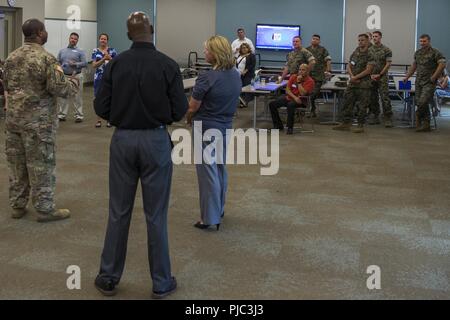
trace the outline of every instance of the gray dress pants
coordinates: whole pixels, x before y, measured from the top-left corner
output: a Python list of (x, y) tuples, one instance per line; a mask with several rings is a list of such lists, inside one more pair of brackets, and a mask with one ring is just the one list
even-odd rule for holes
[(125, 263), (127, 248), (128, 234), (138, 181), (141, 180), (143, 203), (147, 226), (148, 248), (148, 257), (151, 277), (153, 281), (153, 291), (167, 291), (172, 285), (167, 226), (167, 217), (173, 167), (171, 157), (172, 145), (167, 130), (163, 128), (149, 130), (127, 130), (117, 129), (112, 138), (110, 149), (109, 190), (110, 188), (109, 217), (104, 247), (101, 259), (100, 276), (109, 279), (118, 284), (122, 275)]

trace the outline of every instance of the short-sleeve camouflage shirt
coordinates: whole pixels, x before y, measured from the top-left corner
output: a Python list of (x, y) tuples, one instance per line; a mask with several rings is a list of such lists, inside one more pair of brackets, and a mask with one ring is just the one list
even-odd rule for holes
[(289, 53), (287, 57), (287, 61), (286, 65), (290, 74), (294, 74), (298, 73), (300, 65), (303, 64), (309, 64), (310, 61), (314, 60), (314, 57), (311, 52), (310, 52), (304, 48), (303, 48), (299, 50), (295, 50)]
[(417, 78), (416, 83), (421, 84), (425, 84), (431, 82), (431, 78), (436, 70), (440, 63), (446, 63), (446, 59), (440, 51), (431, 47), (426, 48), (422, 48), (415, 52), (414, 60), (417, 66)]
[(375, 60), (375, 62), (373, 74), (380, 74), (388, 62), (392, 62), (393, 54), (390, 48), (386, 47), (386, 46), (382, 44), (378, 46), (376, 45), (371, 46), (369, 49), (372, 53)]
[(318, 46), (315, 48), (311, 46), (306, 49), (310, 52), (311, 52), (314, 57), (316, 62), (313, 69), (311, 71), (311, 75), (315, 81), (324, 81), (325, 76), (324, 74), (326, 70), (327, 61), (331, 61), (331, 57), (327, 49), (321, 46)]
[[(372, 54), (371, 50), (369, 50), (362, 52), (360, 48), (357, 48), (352, 54), (349, 61), (352, 72), (354, 76), (359, 74), (366, 70), (369, 64), (375, 65), (375, 59)], [(349, 86), (352, 87), (367, 88), (371, 88), (372, 84), (371, 85), (372, 79), (371, 81), (370, 74), (361, 79), (359, 83), (350, 84)]]

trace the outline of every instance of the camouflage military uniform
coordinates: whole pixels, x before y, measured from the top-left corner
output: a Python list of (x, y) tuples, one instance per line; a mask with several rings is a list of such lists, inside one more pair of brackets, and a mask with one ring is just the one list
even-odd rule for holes
[(4, 110), (5, 100), (4, 96), (3, 77), (3, 64), (1, 60), (0, 61), (0, 119), (3, 119), (4, 115)]
[[(377, 113), (375, 113), (378, 116), (380, 112), (379, 111), (379, 99), (378, 97), (373, 90), (371, 92), (369, 108), (369, 113), (374, 113), (375, 110), (376, 110)], [(368, 45), (369, 51), (373, 46), (374, 48), (374, 45), (370, 40)]]
[(55, 134), (57, 123), (56, 97), (65, 97), (77, 93), (77, 86), (66, 78), (56, 59), (41, 46), (33, 43), (25, 43), (22, 47), (11, 53), (5, 63), (5, 89), (8, 93), (8, 106), (5, 123), (6, 135), (6, 153), (10, 176), (10, 204), (13, 209), (22, 209), (26, 207), (31, 189), (32, 202), (35, 208), (39, 213), (46, 214), (54, 212), (55, 168)]
[(325, 75), (324, 74), (326, 70), (327, 62), (332, 60), (329, 54), (327, 49), (321, 46), (315, 48), (311, 46), (306, 49), (312, 53), (316, 61), (315, 65), (311, 72), (311, 75), (315, 82), (315, 87), (313, 93), (311, 94), (312, 112), (316, 111), (315, 100), (319, 97), (321, 88), (325, 79)]
[[(383, 114), (385, 119), (390, 119), (392, 116), (392, 108), (391, 101), (389, 95), (389, 77), (388, 72), (381, 77), (379, 81), (373, 81), (372, 86), (373, 100), (370, 106), (370, 113), (374, 114), (377, 119), (380, 113), (379, 102), (379, 98), (381, 98), (382, 105), (383, 109)], [(375, 60), (375, 64), (373, 74), (380, 74), (384, 68), (387, 63), (392, 61), (392, 51), (387, 47), (381, 44), (380, 46), (372, 45), (369, 50), (370, 50)]]
[[(351, 123), (353, 116), (353, 110), (356, 103), (359, 103), (358, 123), (363, 124), (365, 123), (367, 112), (367, 108), (369, 107), (371, 99), (371, 92), (372, 82), (369, 74), (357, 83), (349, 83), (349, 84), (344, 94), (344, 102), (342, 112), (342, 118), (344, 123)], [(374, 58), (370, 50), (363, 52), (358, 48), (352, 53), (349, 61), (352, 72), (354, 76), (359, 74), (366, 70), (367, 66), (370, 64), (374, 65), (375, 63)]]
[(301, 50), (295, 50), (291, 52), (287, 55), (287, 62), (286, 64), (288, 71), (289, 74), (296, 74), (299, 72), (299, 68), (301, 64), (309, 64), (310, 60), (314, 60), (314, 56), (307, 50), (304, 48), (299, 49)]
[(437, 85), (430, 80), (440, 63), (446, 63), (445, 57), (435, 48), (430, 47), (428, 48), (422, 48), (417, 51), (414, 56), (414, 60), (417, 66), (417, 73), (415, 97), (417, 106), (417, 116), (419, 120), (424, 120), (429, 121), (430, 117), (429, 104), (432, 100)]

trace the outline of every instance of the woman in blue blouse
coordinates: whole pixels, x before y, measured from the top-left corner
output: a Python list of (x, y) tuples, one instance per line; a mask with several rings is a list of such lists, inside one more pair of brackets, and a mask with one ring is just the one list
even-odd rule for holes
[[(196, 160), (196, 166), (199, 185), (201, 218), (194, 226), (200, 229), (206, 229), (211, 226), (216, 226), (218, 231), (224, 212), (225, 200), (227, 189), (227, 173), (225, 165), (226, 160), (227, 130), (232, 128), (232, 120), (237, 108), (242, 85), (240, 74), (235, 65), (235, 60), (231, 46), (227, 39), (221, 36), (215, 36), (206, 41), (204, 53), (206, 61), (213, 66), (212, 70), (200, 74), (193, 89), (187, 116), (187, 123), (194, 123), (194, 139), (200, 135), (203, 142), (202, 150), (193, 150), (202, 157), (204, 153), (212, 155), (210, 157)], [(200, 165), (197, 160), (203, 160)], [(211, 149), (215, 149), (214, 153)]]
[[(99, 47), (93, 50), (92, 56), (93, 66), (96, 71), (94, 77), (94, 96), (97, 96), (97, 93), (100, 87), (101, 82), (103, 75), (104, 70), (106, 66), (117, 54), (116, 49), (108, 47), (109, 36), (103, 32), (99, 37)], [(101, 118), (97, 118), (97, 121), (95, 127), (99, 129), (102, 125)], [(111, 127), (108, 121), (107, 127)]]

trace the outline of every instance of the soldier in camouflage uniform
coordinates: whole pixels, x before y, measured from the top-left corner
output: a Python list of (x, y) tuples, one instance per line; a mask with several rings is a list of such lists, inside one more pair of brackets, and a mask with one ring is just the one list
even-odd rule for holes
[(372, 94), (374, 95), (370, 110), (374, 117), (374, 124), (378, 124), (380, 111), (379, 104), (379, 98), (381, 98), (385, 127), (390, 128), (393, 126), (392, 121), (392, 107), (389, 95), (389, 77), (388, 75), (389, 69), (392, 63), (392, 51), (381, 43), (382, 35), (381, 31), (375, 31), (373, 34), (374, 44), (369, 49), (375, 59), (375, 66), (371, 77), (372, 81)]
[(287, 55), (287, 61), (286, 65), (283, 70), (281, 77), (281, 81), (289, 74), (293, 75), (299, 73), (299, 68), (301, 64), (306, 64), (309, 66), (309, 70), (312, 70), (313, 66), (315, 63), (315, 59), (313, 55), (309, 51), (302, 47), (302, 40), (300, 36), (293, 37), (293, 46), (294, 50)]
[(431, 37), (425, 34), (420, 37), (420, 42), (421, 48), (414, 54), (414, 61), (404, 80), (406, 83), (417, 69), (416, 87), (415, 92), (415, 100), (417, 105), (416, 120), (417, 132), (427, 132), (431, 131), (430, 122), (430, 114), (429, 105), (433, 98), (436, 87), (437, 80), (445, 68), (446, 64), (446, 60), (440, 51), (431, 46)]
[(0, 119), (3, 119), (4, 115), (5, 100), (3, 82), (3, 63), (0, 59)]
[(374, 58), (368, 48), (369, 42), (369, 38), (367, 34), (362, 34), (358, 36), (359, 47), (355, 50), (351, 56), (347, 67), (347, 71), (350, 76), (350, 82), (344, 94), (344, 103), (342, 113), (343, 123), (333, 128), (335, 130), (350, 130), (352, 123), (353, 113), (353, 109), (357, 102), (359, 104), (358, 127), (352, 130), (355, 133), (360, 133), (364, 132), (364, 125), (371, 98), (371, 80), (370, 76), (373, 71), (375, 63)]
[(328, 52), (328, 50), (320, 45), (321, 38), (320, 35), (313, 35), (311, 42), (311, 46), (306, 49), (314, 56), (316, 62), (311, 71), (311, 75), (315, 82), (315, 87), (313, 92), (311, 95), (312, 112), (312, 117), (316, 117), (315, 111), (316, 109), (315, 100), (319, 97), (321, 88), (325, 79), (327, 73), (331, 73), (331, 57)]
[[(379, 115), (380, 111), (379, 98), (376, 94), (375, 91), (371, 91), (371, 96), (368, 113), (370, 116), (372, 113), (372, 117), (370, 117), (368, 123), (372, 125), (379, 124), (380, 124), (380, 122), (379, 117), (375, 117), (374, 114), (375, 114)], [(374, 45), (373, 42), (373, 36), (372, 32), (366, 32), (366, 33), (369, 38), (369, 44), (368, 46), (370, 50)]]
[(5, 63), (4, 85), (8, 96), (8, 104), (5, 123), (6, 133), (6, 153), (8, 165), (10, 172), (10, 204), (13, 209), (12, 218), (21, 219), (27, 213), (26, 208), (31, 190), (32, 203), (38, 214), (38, 222), (44, 222), (64, 219), (70, 217), (70, 212), (66, 209), (55, 210), (54, 200), (55, 180), (55, 134), (57, 123), (56, 97), (65, 97), (76, 94), (79, 86), (74, 79), (70, 80), (64, 76), (62, 69), (58, 64), (56, 58), (46, 51), (42, 46), (46, 43), (47, 35), (44, 24), (40, 20), (32, 19), (26, 21), (22, 27), (25, 38), (25, 44), (10, 54)]

